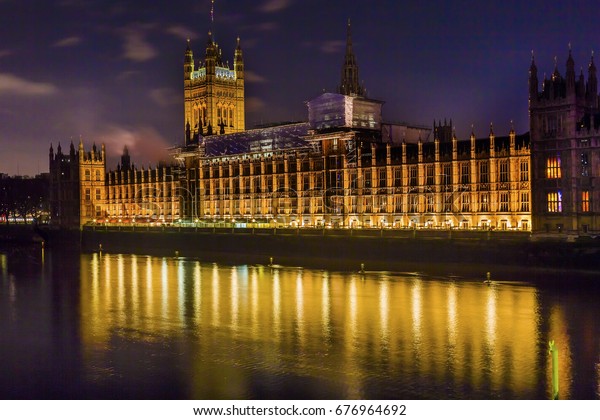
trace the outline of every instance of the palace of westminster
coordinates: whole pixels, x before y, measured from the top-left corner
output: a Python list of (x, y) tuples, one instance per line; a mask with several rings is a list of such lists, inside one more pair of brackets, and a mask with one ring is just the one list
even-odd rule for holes
[(189, 43), (184, 55), (184, 144), (171, 150), (175, 163), (144, 169), (133, 166), (126, 148), (116, 170), (106, 171), (105, 146), (85, 151), (82, 143), (66, 152), (50, 147), (51, 221), (58, 226), (76, 228), (88, 223), (221, 224), (240, 226), (285, 226), (304, 227), (474, 229), (525, 230), (540, 234), (585, 235), (600, 233), (600, 188), (596, 185), (600, 168), (600, 122), (596, 70), (592, 55), (586, 83), (583, 73), (576, 77), (570, 50), (564, 78), (556, 67), (550, 78), (539, 82), (533, 57), (529, 73), (529, 102), (530, 132), (518, 136), (511, 127), (508, 136), (496, 136), (491, 125), (488, 137), (457, 140), (450, 122), (434, 122), (433, 128), (386, 123), (382, 118), (382, 101), (368, 98), (361, 85), (348, 22), (346, 52), (337, 93), (324, 93), (308, 102), (308, 121), (246, 130), (244, 112), (244, 61), (239, 38), (234, 54), (233, 69), (223, 62), (221, 51), (209, 32), (204, 62), (195, 62)]

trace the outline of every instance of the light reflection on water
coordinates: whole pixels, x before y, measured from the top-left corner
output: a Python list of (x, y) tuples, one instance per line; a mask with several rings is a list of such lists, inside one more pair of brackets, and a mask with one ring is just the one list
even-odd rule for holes
[[(105, 348), (107, 339), (117, 332), (129, 331), (166, 340), (193, 332), (197, 348), (187, 356), (200, 359), (199, 366), (211, 361), (252, 371), (264, 369), (270, 375), (310, 376), (333, 382), (344, 382), (345, 398), (364, 398), (377, 390), (365, 389), (378, 381), (395, 383), (397, 377), (408, 377), (417, 382), (422, 378), (435, 388), (458, 387), (451, 395), (469, 398), (460, 389), (472, 389), (476, 396), (497, 396), (528, 397), (545, 395), (539, 389), (538, 371), (546, 372), (545, 357), (540, 357), (538, 296), (534, 287), (524, 285), (510, 286), (428, 279), (419, 276), (382, 273), (353, 274), (321, 272), (295, 268), (252, 266), (229, 267), (183, 259), (146, 258), (146, 279), (137, 278), (144, 260), (122, 255), (82, 255), (81, 303), (85, 316), (81, 324), (85, 346)], [(561, 396), (570, 396), (569, 338), (564, 329), (565, 320), (552, 307), (550, 317), (550, 335), (563, 344)], [(125, 307), (125, 294), (147, 301), (160, 300), (160, 305), (146, 305), (143, 312), (137, 310), (136, 298)], [(420, 390), (420, 383), (413, 383), (408, 389), (424, 396), (445, 397), (437, 390)], [(234, 388), (242, 391), (242, 395), (222, 395), (226, 397), (252, 396), (252, 391), (239, 382)], [(401, 395), (404, 380), (400, 379), (397, 392)], [(124, 279), (124, 271), (131, 273), (131, 279)], [(209, 283), (200, 282), (204, 276), (211, 278)], [(212, 308), (209, 314), (202, 310), (204, 306)], [(94, 287), (97, 282), (104, 283), (104, 288)], [(237, 379), (243, 383), (248, 379), (243, 375)], [(109, 316), (126, 313), (132, 316)], [(93, 364), (103, 361), (89, 360)]]
[[(12, 274), (6, 254), (0, 254), (0, 333), (9, 340), (0, 357), (5, 365), (21, 362), (19, 350), (32, 351), (13, 331), (30, 328), (26, 300), (53, 329), (65, 335), (58, 361), (67, 358), (77, 379), (67, 395), (113, 398), (386, 398), (548, 398), (550, 391), (551, 374), (547, 350), (549, 338), (559, 344), (560, 398), (598, 398), (600, 394), (600, 333), (596, 291), (562, 295), (522, 283), (496, 282), (490, 285), (475, 281), (428, 277), (413, 273), (368, 272), (363, 274), (273, 266), (228, 266), (188, 259), (95, 253), (78, 255), (75, 285), (62, 291), (63, 283), (24, 282), (25, 273)], [(40, 272), (31, 277), (61, 279), (61, 267), (44, 261)], [(48, 334), (45, 355), (57, 353), (54, 335)], [(32, 292), (42, 303), (31, 299)]]

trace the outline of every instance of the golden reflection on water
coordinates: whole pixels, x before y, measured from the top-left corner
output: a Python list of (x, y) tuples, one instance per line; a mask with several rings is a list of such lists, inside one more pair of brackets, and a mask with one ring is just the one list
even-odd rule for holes
[(330, 297), (329, 274), (325, 271), (322, 276), (321, 297), (321, 328), (323, 337), (326, 343), (330, 337), (331, 330), (330, 329)]
[[(535, 287), (511, 287), (498, 284), (487, 286), (477, 282), (453, 282), (389, 273), (359, 275), (350, 273), (334, 273), (291, 268), (254, 266), (226, 267), (178, 258), (163, 258), (120, 255), (93, 254), (81, 256), (81, 331), (87, 356), (93, 357), (89, 351), (107, 349), (115, 336), (132, 340), (158, 340), (181, 337), (190, 332), (196, 341), (192, 347), (195, 370), (206, 369), (207, 363), (231, 366), (228, 385), (245, 389), (243, 376), (233, 366), (344, 380), (348, 398), (363, 398), (370, 379), (409, 376), (432, 379), (453, 386), (488, 387), (492, 393), (508, 389), (516, 397), (529, 394), (538, 384), (539, 373), (550, 375), (547, 356), (539, 355), (539, 305)], [(561, 398), (569, 398), (571, 378), (571, 353), (565, 317), (559, 307), (551, 307), (548, 321), (551, 337), (559, 343), (561, 370)], [(219, 389), (226, 385), (216, 378), (204, 378)], [(195, 387), (206, 392), (208, 385), (195, 378)], [(6, 270), (0, 254), (0, 269)]]

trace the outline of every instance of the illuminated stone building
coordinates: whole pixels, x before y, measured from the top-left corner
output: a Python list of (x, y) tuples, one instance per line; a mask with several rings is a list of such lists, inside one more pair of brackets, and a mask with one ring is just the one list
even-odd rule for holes
[(246, 131), (228, 135), (200, 136), (200, 142), (176, 150), (174, 154), (186, 171), (185, 188), (193, 194), (195, 204), (190, 215), (205, 222), (267, 223), (274, 225), (353, 227), (395, 227), (531, 229), (530, 151), (528, 135), (517, 136), (512, 128), (508, 137), (497, 138), (491, 129), (488, 138), (457, 140), (448, 124), (435, 125), (432, 139), (430, 128), (384, 123), (381, 111), (383, 102), (367, 98), (364, 87), (358, 84), (358, 67), (353, 51), (349, 23), (346, 52), (338, 93), (325, 93), (308, 102), (309, 122)]
[(106, 199), (104, 207), (104, 219), (108, 222), (119, 222), (126, 223), (131, 222), (170, 223), (181, 218), (180, 208), (181, 194), (179, 185), (177, 168), (160, 163), (156, 168), (140, 169), (135, 167), (131, 162), (127, 147), (125, 147), (121, 158), (121, 162), (114, 171), (109, 171), (106, 175)]
[(507, 229), (532, 230), (529, 135), (517, 136), (513, 129), (506, 137), (496, 137), (491, 126), (488, 137), (457, 140), (451, 123), (434, 123), (434, 128), (384, 122), (382, 115), (383, 102), (368, 98), (359, 82), (357, 61), (352, 48), (351, 27), (348, 23), (346, 50), (338, 93), (324, 93), (308, 102), (308, 121), (244, 131), (243, 62), (239, 40), (235, 54), (233, 71), (223, 64), (220, 51), (209, 34), (205, 64), (196, 70), (191, 49), (188, 44), (184, 61), (185, 143), (172, 151), (177, 165), (143, 169), (133, 167), (125, 148), (120, 166), (105, 175), (105, 151), (84, 153), (82, 143), (73, 156), (51, 155), (56, 207), (67, 205), (58, 198), (67, 185), (72, 189), (68, 199), (81, 205), (68, 211), (57, 211), (59, 224), (65, 218), (81, 225), (93, 220), (119, 223), (173, 223), (177, 222), (246, 224), (275, 226), (332, 227)]
[(50, 206), (51, 222), (55, 225), (67, 228), (75, 228), (104, 215), (106, 158), (104, 144), (99, 151), (94, 143), (90, 152), (85, 152), (83, 143), (81, 140), (77, 152), (72, 142), (68, 154), (63, 154), (60, 143), (55, 154), (51, 145), (49, 153), (50, 191)]
[(569, 50), (565, 77), (561, 76), (555, 62), (555, 68), (549, 79), (543, 78), (540, 92), (535, 61), (532, 59), (529, 76), (529, 106), (530, 126), (533, 160), (532, 174), (533, 208), (533, 224), (535, 232), (574, 235), (583, 235), (600, 232), (600, 192), (597, 187), (600, 164), (600, 111), (598, 107), (598, 95), (596, 67), (592, 56), (588, 66), (588, 81), (584, 79), (583, 70), (576, 77), (574, 60)]
[(200, 135), (227, 134), (243, 131), (245, 127), (244, 102), (244, 67), (243, 56), (239, 37), (237, 41), (232, 70), (228, 63), (223, 61), (221, 50), (209, 31), (204, 63), (195, 64), (193, 52), (188, 41), (184, 62), (184, 119), (186, 138), (186, 144), (197, 142)]

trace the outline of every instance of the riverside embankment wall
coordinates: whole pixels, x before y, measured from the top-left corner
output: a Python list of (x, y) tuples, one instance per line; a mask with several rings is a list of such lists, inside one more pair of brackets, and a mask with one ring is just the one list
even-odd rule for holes
[(359, 263), (422, 264), (472, 264), (496, 266), (531, 267), (553, 267), (565, 269), (600, 270), (600, 240), (589, 239), (570, 242), (545, 238), (536, 238), (525, 232), (439, 230), (358, 229), (265, 229), (148, 227), (116, 226), (85, 226), (79, 235), (83, 251), (99, 251), (118, 253), (147, 252), (185, 256), (229, 255), (233, 258), (245, 257), (267, 261), (272, 257), (279, 262), (292, 263), (310, 259), (335, 261), (358, 267)]

